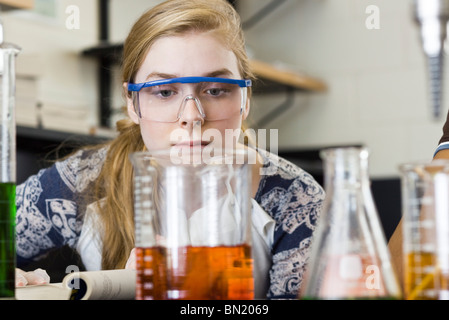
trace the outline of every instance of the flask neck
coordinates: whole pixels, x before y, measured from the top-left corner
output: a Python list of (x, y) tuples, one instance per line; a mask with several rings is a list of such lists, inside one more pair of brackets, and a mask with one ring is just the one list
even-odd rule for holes
[(340, 148), (325, 150), (321, 154), (324, 161), (325, 187), (328, 193), (334, 190), (360, 189), (365, 185), (369, 185), (368, 166), (368, 151), (363, 148)]

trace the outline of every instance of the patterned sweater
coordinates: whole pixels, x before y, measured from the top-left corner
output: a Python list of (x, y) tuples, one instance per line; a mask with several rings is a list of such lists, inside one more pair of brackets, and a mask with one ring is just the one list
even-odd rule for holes
[[(66, 245), (75, 248), (81, 232), (83, 223), (81, 216), (86, 209), (85, 205), (76, 202), (83, 192), (89, 192), (102, 167), (107, 150), (101, 149), (93, 152), (81, 150), (65, 160), (58, 162), (30, 177), (22, 184), (17, 186), (16, 197), (17, 212), (16, 225), (17, 251), (17, 264), (19, 268), (24, 265), (45, 255), (49, 250)], [(301, 285), (309, 252), (311, 237), (324, 200), (324, 192), (320, 185), (306, 172), (290, 162), (264, 150), (258, 150), (264, 160), (264, 175), (262, 175), (258, 190), (254, 200), (275, 220), (275, 224), (271, 251), (272, 263), (269, 273), (269, 288), (266, 298), (295, 298)]]

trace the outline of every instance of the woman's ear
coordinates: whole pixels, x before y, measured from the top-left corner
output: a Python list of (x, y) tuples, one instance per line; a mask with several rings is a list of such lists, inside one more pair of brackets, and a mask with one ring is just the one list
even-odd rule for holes
[(126, 81), (123, 85), (127, 104), (127, 108), (128, 114), (131, 119), (134, 123), (139, 124), (139, 118), (137, 114), (136, 113), (134, 106), (133, 99), (129, 96), (127, 87), (128, 83)]
[(250, 109), (250, 98), (247, 98), (246, 104), (243, 110), (242, 116), (242, 120), (246, 120), (247, 116), (248, 117)]

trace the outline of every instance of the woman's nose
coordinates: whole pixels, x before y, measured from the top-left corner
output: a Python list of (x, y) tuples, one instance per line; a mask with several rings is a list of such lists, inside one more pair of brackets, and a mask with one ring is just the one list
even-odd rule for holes
[(190, 95), (185, 98), (181, 106), (179, 118), (179, 123), (183, 126), (193, 126), (193, 124), (197, 124), (199, 122), (204, 123), (205, 114), (200, 102), (200, 100)]

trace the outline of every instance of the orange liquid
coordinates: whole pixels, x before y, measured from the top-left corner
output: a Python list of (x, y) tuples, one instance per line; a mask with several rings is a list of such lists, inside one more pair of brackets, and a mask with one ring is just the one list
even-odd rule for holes
[(432, 300), (437, 298), (436, 283), (439, 275), (435, 274), (435, 264), (436, 266), (435, 255), (432, 253), (424, 253), (420, 252), (418, 253), (409, 253), (406, 257), (406, 261), (404, 273), (405, 280), (404, 289), (406, 298), (416, 300)]
[(173, 249), (159, 247), (145, 248), (136, 248), (136, 262), (137, 274), (136, 299), (178, 299), (201, 300), (241, 300), (254, 298), (253, 265), (250, 248), (244, 244), (240, 246), (203, 247), (184, 247)]

